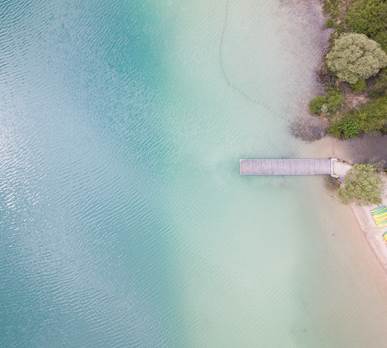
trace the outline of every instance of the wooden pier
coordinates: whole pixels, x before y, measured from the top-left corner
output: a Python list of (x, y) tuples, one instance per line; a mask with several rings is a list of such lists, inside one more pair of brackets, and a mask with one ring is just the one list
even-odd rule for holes
[(240, 175), (271, 176), (300, 176), (323, 175), (330, 175), (334, 177), (338, 177), (335, 172), (335, 166), (337, 162), (337, 159), (332, 158), (321, 158), (317, 159), (240, 159)]

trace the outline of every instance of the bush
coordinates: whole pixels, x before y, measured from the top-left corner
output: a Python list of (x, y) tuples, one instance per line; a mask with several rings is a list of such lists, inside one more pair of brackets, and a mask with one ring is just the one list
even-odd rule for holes
[(315, 114), (319, 114), (323, 113), (328, 115), (333, 113), (337, 111), (343, 106), (344, 98), (340, 91), (335, 89), (329, 89), (326, 95), (322, 96), (317, 96), (310, 101), (309, 105), (309, 109), (311, 113)]
[(326, 57), (326, 62), (329, 69), (340, 79), (353, 84), (357, 83), (360, 80), (364, 80), (378, 73), (380, 69), (387, 66), (387, 56), (378, 43), (368, 38), (363, 34), (347, 33), (342, 35), (334, 41), (334, 44), (331, 50)]
[(354, 0), (348, 11), (345, 22), (348, 31), (364, 34), (376, 41), (380, 43), (383, 49), (387, 49), (387, 2), (384, 0)]
[(320, 114), (323, 106), (326, 102), (326, 97), (324, 96), (316, 96), (310, 101), (309, 105), (309, 109), (311, 113), (316, 114)]
[(328, 131), (328, 133), (338, 138), (347, 139), (353, 138), (360, 135), (361, 133), (361, 126), (358, 120), (355, 119), (347, 116), (344, 116), (344, 117), (338, 120), (339, 121), (335, 121), (329, 126)]
[(328, 112), (331, 113), (335, 112), (341, 109), (342, 106), (344, 101), (344, 98), (340, 91), (335, 89), (329, 89), (327, 95), (327, 104)]
[(362, 105), (358, 110), (353, 110), (345, 114), (340, 118), (333, 121), (328, 129), (328, 133), (336, 137), (346, 139), (352, 138), (365, 133), (371, 133), (377, 131), (384, 132), (387, 124), (387, 97), (380, 97)]
[(326, 20), (325, 25), (326, 28), (335, 28), (336, 24), (334, 20), (330, 18)]
[(374, 97), (385, 96), (387, 95), (387, 69), (383, 69), (379, 74), (372, 85), (369, 88), (368, 93), (370, 97)]
[(339, 8), (340, 0), (325, 0), (323, 6), (324, 13), (330, 16), (334, 19), (335, 19), (338, 17), (339, 13)]
[(351, 85), (352, 90), (355, 92), (363, 92), (367, 89), (367, 85), (365, 81), (364, 80), (360, 80), (354, 84)]
[(340, 187), (338, 192), (341, 199), (345, 203), (355, 202), (361, 204), (377, 204), (381, 202), (382, 190), (383, 190), (382, 181), (376, 169), (373, 165), (365, 164), (355, 164), (346, 175), (343, 182)]

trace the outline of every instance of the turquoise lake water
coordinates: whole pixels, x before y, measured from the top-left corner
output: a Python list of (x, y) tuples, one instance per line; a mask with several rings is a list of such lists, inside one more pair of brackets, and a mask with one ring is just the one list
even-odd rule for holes
[(335, 201), (324, 188), (322, 178), (244, 178), (239, 176), (239, 157), (302, 156), (303, 145), (289, 135), (288, 125), (301, 111), (303, 102), (315, 91), (314, 70), (319, 62), (322, 36), (314, 22), (322, 18), (314, 2), (251, 0), (234, 1), (72, 0), (2, 0), (0, 8), (0, 347), (94, 347), (274, 347), (380, 348), (386, 342), (387, 306), (386, 284), (381, 271), (347, 209)]

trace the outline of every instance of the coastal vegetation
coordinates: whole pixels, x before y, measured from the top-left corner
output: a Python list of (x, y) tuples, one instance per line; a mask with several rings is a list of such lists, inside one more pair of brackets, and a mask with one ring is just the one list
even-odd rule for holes
[[(387, 7), (387, 0), (323, 0), (323, 10), (327, 16), (326, 27), (331, 29), (329, 44), (323, 63), (319, 72), (319, 76), (324, 88), (324, 93), (313, 98), (309, 103), (309, 111), (323, 125), (325, 134), (344, 140), (355, 138), (367, 134), (371, 134), (375, 136), (383, 136), (387, 134)], [(373, 164), (355, 164), (342, 181), (333, 181), (330, 187), (338, 190), (338, 195), (344, 203), (354, 202), (358, 204), (379, 204), (383, 193), (382, 174)], [(299, 127), (303, 140), (311, 140), (304, 137), (306, 127)]]
[(380, 43), (380, 44), (385, 51), (387, 48), (387, 2), (384, 0), (354, 0), (352, 4), (349, 8), (345, 18), (345, 27), (347, 31), (366, 34), (370, 38)]
[(331, 34), (330, 46), (320, 73), (325, 89), (325, 93), (312, 99), (309, 104), (311, 114), (319, 116), (328, 123), (327, 131), (330, 135), (342, 139), (348, 139), (370, 133), (387, 134), (387, 53), (387, 2), (383, 0), (324, 0), (324, 10), (328, 17), (326, 26), (334, 29)]
[(334, 40), (333, 46), (326, 57), (327, 68), (337, 76), (339, 80), (347, 82), (351, 84), (356, 84), (358, 81), (365, 80), (377, 74), (381, 68), (384, 68), (387, 64), (387, 56), (378, 43), (363, 34), (351, 33), (344, 33)]
[(342, 93), (337, 89), (332, 88), (327, 91), (326, 95), (317, 96), (310, 101), (309, 105), (309, 109), (311, 113), (316, 114), (324, 114), (329, 115), (337, 111), (342, 107), (344, 100)]
[(349, 139), (364, 134), (368, 134), (376, 132), (379, 132), (383, 134), (387, 134), (387, 125), (386, 121), (387, 113), (387, 96), (374, 99), (358, 108), (354, 109), (339, 116), (335, 119), (331, 121), (330, 127), (328, 129), (328, 133), (338, 138)]
[(385, 69), (379, 73), (379, 77), (372, 83), (370, 85), (368, 89), (368, 95), (373, 98), (376, 97), (383, 96), (387, 96), (387, 69)]
[(338, 191), (340, 197), (344, 203), (354, 202), (360, 204), (378, 204), (381, 202), (382, 190), (382, 180), (375, 166), (368, 164), (355, 164), (346, 175)]

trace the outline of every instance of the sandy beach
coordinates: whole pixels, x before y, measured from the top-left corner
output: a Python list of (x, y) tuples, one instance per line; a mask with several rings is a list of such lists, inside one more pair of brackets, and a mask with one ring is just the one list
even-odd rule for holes
[(375, 226), (375, 225), (370, 216), (369, 212), (374, 207), (367, 206), (363, 206), (351, 205), (352, 210), (358, 222), (360, 227), (364, 234), (369, 244), (376, 256), (379, 262), (387, 274), (387, 247), (385, 243), (382, 238), (382, 229)]
[[(342, 141), (328, 136), (318, 141), (313, 142), (305, 146), (305, 155), (308, 157), (332, 157), (337, 158), (351, 164), (364, 162), (383, 163), (387, 163), (387, 136), (368, 136), (357, 138), (352, 140)], [(359, 228), (362, 232), (380, 264), (387, 273), (387, 247), (382, 238), (383, 229), (377, 227), (372, 219), (370, 212), (376, 205), (365, 206), (361, 206), (354, 204), (348, 206), (357, 222)], [(384, 175), (384, 188), (383, 204), (387, 206), (387, 180)]]
[[(371, 216), (370, 211), (377, 206), (373, 205), (365, 206), (360, 206), (355, 204), (351, 204), (351, 208), (359, 224), (359, 225), (371, 247), (385, 271), (387, 274), (387, 246), (385, 241), (383, 240), (382, 233), (387, 230), (387, 228), (383, 228), (377, 227)], [(382, 204), (387, 206), (387, 178), (384, 174), (383, 180), (384, 184), (384, 194), (382, 198)]]
[[(387, 162), (387, 136), (381, 136), (377, 135), (366, 135), (353, 139), (343, 141), (329, 136), (325, 136), (319, 140), (303, 143), (301, 152), (304, 157), (330, 157), (337, 158), (351, 164), (360, 163), (379, 163), (385, 166)], [(371, 216), (370, 210), (376, 206), (360, 206), (352, 204), (347, 208), (351, 210), (357, 224), (354, 228), (361, 230), (375, 256), (386, 273), (387, 271), (387, 247), (382, 239), (382, 228), (377, 228)], [(319, 43), (320, 49), (321, 61), (328, 44), (329, 34), (329, 30), (325, 28), (321, 9), (319, 3), (315, 1), (313, 9), (309, 8), (310, 16), (314, 18), (314, 25), (320, 27)], [(308, 108), (308, 100), (299, 101), (303, 106), (298, 115), (305, 120), (313, 120), (314, 117), (309, 115)], [(316, 95), (320, 93), (323, 87), (318, 81), (318, 70), (316, 72), (315, 86), (310, 90)], [(383, 204), (387, 206), (387, 180), (384, 176), (385, 192), (383, 199)]]

